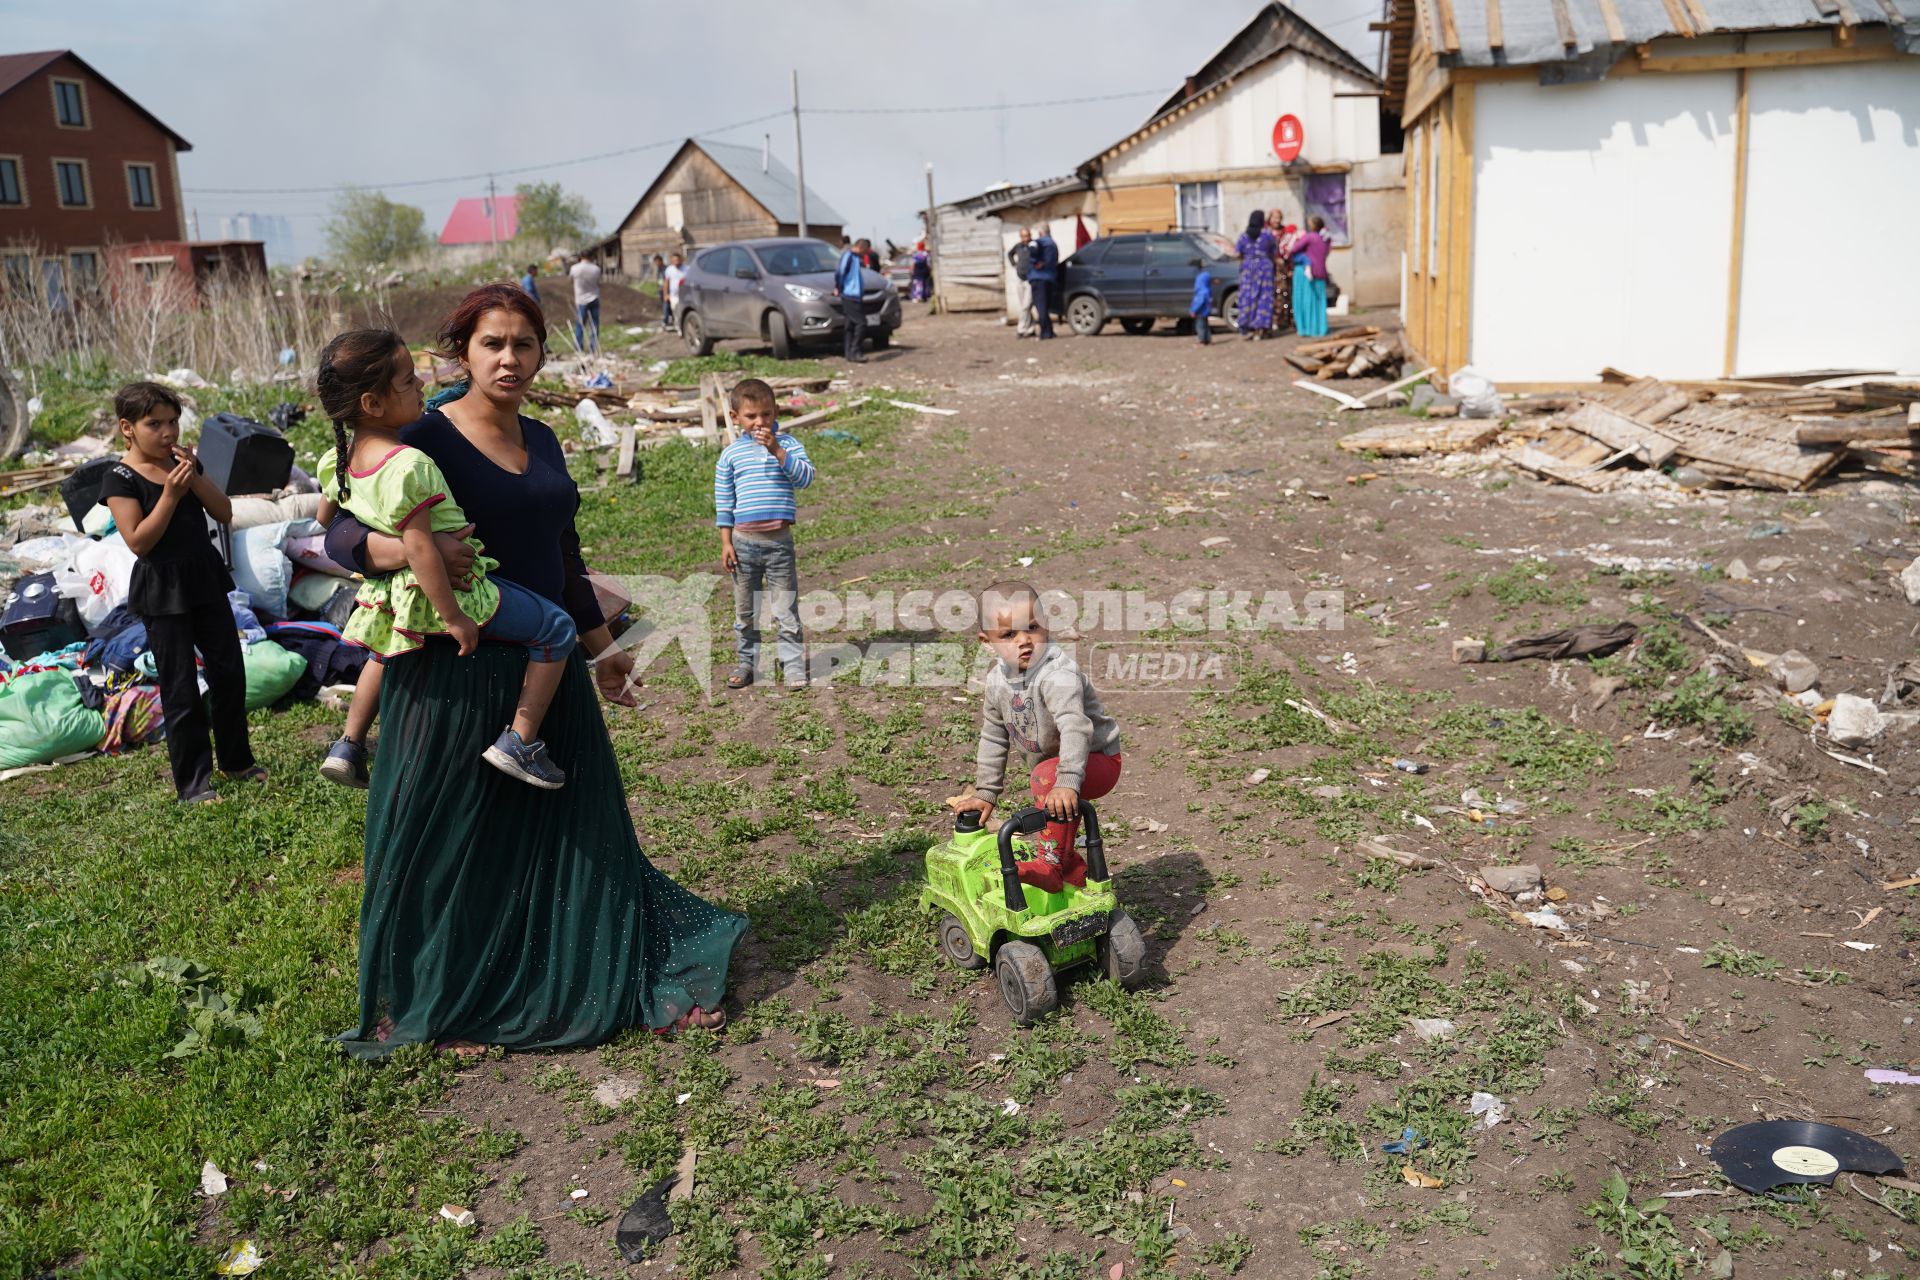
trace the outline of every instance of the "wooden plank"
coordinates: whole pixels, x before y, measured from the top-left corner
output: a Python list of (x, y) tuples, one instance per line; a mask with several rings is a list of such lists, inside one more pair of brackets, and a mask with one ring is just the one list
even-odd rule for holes
[(1673, 438), (1601, 404), (1586, 402), (1565, 419), (1569, 426), (1616, 451), (1626, 451), (1649, 467), (1658, 468), (1671, 459), (1680, 446)]
[(1597, 0), (1609, 41), (1612, 45), (1622, 45), (1626, 43), (1626, 35), (1615, 5), (1615, 0)]
[(711, 442), (718, 441), (720, 432), (717, 405), (718, 393), (718, 378), (711, 373), (702, 376), (699, 407), (703, 438)]
[(1747, 161), (1749, 133), (1749, 96), (1748, 71), (1744, 67), (1738, 71), (1736, 108), (1732, 230), (1730, 244), (1730, 263), (1723, 365), (1723, 375), (1731, 377), (1736, 371), (1744, 248), (1744, 212), (1746, 203)]
[(636, 445), (637, 431), (635, 425), (629, 424), (622, 429), (616, 468), (616, 476), (625, 477), (632, 473)]
[(1382, 398), (1395, 391), (1403, 389), (1431, 377), (1437, 371), (1430, 367), (1420, 372), (1398, 380), (1359, 397), (1363, 403), (1369, 403), (1378, 398)]
[(1472, 254), (1473, 174), (1473, 117), (1475, 105), (1475, 88), (1470, 82), (1456, 85), (1452, 98), (1451, 154), (1453, 158), (1450, 185), (1451, 223), (1447, 243), (1449, 247), (1449, 300), (1447, 306), (1447, 368), (1449, 373), (1469, 363)]
[(1835, 65), (1887, 61), (1903, 57), (1890, 45), (1881, 45), (1815, 48), (1769, 52), (1750, 52), (1708, 56), (1649, 59), (1639, 62), (1639, 71), (1646, 73), (1687, 73), (1731, 70), (1744, 68), (1759, 69)]
[(1571, 49), (1577, 46), (1577, 35), (1572, 23), (1566, 0), (1551, 0), (1551, 7), (1562, 49)]
[(1522, 469), (1546, 478), (1596, 492), (1607, 492), (1614, 486), (1618, 472), (1592, 471), (1581, 465), (1566, 462), (1532, 446), (1520, 445), (1502, 451), (1502, 456)]
[(1451, 0), (1433, 0), (1440, 14), (1444, 51), (1448, 53), (1459, 53), (1460, 46)]
[(1364, 402), (1343, 392), (1306, 379), (1299, 379), (1291, 385), (1337, 401), (1345, 408), (1367, 408)]
[(1694, 32), (1688, 19), (1678, 0), (1661, 0), (1668, 16), (1670, 25), (1675, 33), (1684, 37), (1692, 38)]
[(1604, 403), (1608, 408), (1645, 426), (1652, 427), (1689, 406), (1694, 400), (1690, 394), (1670, 384), (1651, 378), (1642, 378), (1634, 381), (1628, 389), (1609, 396)]
[(1841, 450), (1801, 448), (1795, 440), (1793, 424), (1743, 409), (1698, 404), (1667, 420), (1661, 431), (1678, 441), (1678, 456), (1731, 470), (1747, 483), (1792, 490), (1803, 489), (1839, 462)]
[[(1500, 0), (1486, 0), (1486, 17), (1487, 41), (1491, 50), (1504, 50), (1504, 44), (1501, 5)], [(1556, 0), (1557, 4), (1565, 0)]]
[(1800, 445), (1830, 445), (1857, 442), (1909, 442), (1915, 439), (1916, 426), (1900, 418), (1884, 418), (1869, 422), (1854, 422), (1842, 419), (1796, 424), (1794, 439)]
[(1684, 5), (1690, 17), (1693, 28), (1696, 32), (1704, 32), (1712, 30), (1714, 25), (1697, 0), (1684, 0)]
[(1462, 420), (1431, 423), (1391, 423), (1351, 433), (1338, 441), (1338, 448), (1351, 453), (1371, 452), (1386, 457), (1417, 456), (1432, 453), (1454, 453), (1480, 450), (1491, 444), (1500, 434), (1500, 424), (1487, 420)]

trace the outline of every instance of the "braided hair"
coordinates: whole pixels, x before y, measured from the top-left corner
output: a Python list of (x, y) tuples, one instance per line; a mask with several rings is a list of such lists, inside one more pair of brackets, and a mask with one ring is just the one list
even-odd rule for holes
[(332, 423), (336, 446), (336, 482), (338, 502), (349, 498), (350, 428), (359, 415), (362, 396), (387, 393), (397, 375), (399, 360), (409, 359), (403, 339), (392, 329), (362, 329), (346, 331), (332, 339), (322, 351), (316, 379), (316, 392), (322, 408)]

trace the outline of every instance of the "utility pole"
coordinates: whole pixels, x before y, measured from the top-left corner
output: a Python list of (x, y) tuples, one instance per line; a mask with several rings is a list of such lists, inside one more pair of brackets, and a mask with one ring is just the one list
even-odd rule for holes
[(200, 237), (197, 207), (192, 212), (191, 218), (192, 222), (192, 238), (197, 242)]
[(488, 184), (488, 194), (487, 205), (490, 227), (490, 239), (493, 252), (497, 255), (499, 235), (498, 228), (497, 205), (495, 195), (496, 188), (494, 178), (490, 174)]
[(805, 238), (808, 234), (800, 103), (798, 88), (797, 67), (792, 72), (792, 89), (796, 155), (796, 174), (798, 209), (798, 236)]
[(937, 224), (935, 218), (933, 163), (929, 161), (926, 165), (926, 232), (929, 254), (929, 272), (933, 294), (930, 300), (937, 311), (939, 294), (938, 287), (939, 279), (935, 269), (937, 258)]

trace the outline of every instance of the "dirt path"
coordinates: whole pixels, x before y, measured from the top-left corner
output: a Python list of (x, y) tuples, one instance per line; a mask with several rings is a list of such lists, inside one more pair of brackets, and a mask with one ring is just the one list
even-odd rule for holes
[[(938, 802), (968, 779), (976, 704), (959, 689), (834, 687), (800, 700), (765, 694), (710, 708), (683, 696), (661, 713), (694, 749), (635, 761), (669, 785), (778, 783), (783, 765), (726, 744), (774, 747), (815, 716), (840, 739), (803, 763), (822, 830), (873, 852), (834, 863), (791, 833), (756, 842), (740, 863), (681, 857), (647, 793), (634, 798), (653, 856), (691, 884), (736, 900), (751, 876), (790, 877), (742, 959), (743, 1022), (715, 1047), (624, 1043), (593, 1053), (520, 1056), (467, 1073), (455, 1108), (525, 1138), (478, 1209), (495, 1223), (525, 1211), (504, 1192), (520, 1174), (554, 1257), (606, 1274), (608, 1222), (561, 1220), (565, 1180), (583, 1180), (602, 1211), (689, 1141), (707, 1154), (741, 1135), (661, 1110), (595, 1108), (588, 1093), (609, 1072), (767, 1126), (858, 1134), (867, 1158), (799, 1159), (753, 1195), (722, 1179), (663, 1256), (699, 1274), (911, 1275), (917, 1250), (946, 1248), (942, 1216), (1018, 1223), (1017, 1275), (1174, 1274), (1396, 1276), (1676, 1274), (1611, 1262), (1624, 1243), (1703, 1267), (1729, 1250), (1741, 1275), (1908, 1275), (1915, 1200), (1886, 1190), (1886, 1208), (1839, 1188), (1797, 1207), (1722, 1192), (1704, 1145), (1735, 1122), (1778, 1116), (1845, 1124), (1908, 1154), (1912, 1101), (1862, 1074), (1915, 1059), (1912, 896), (1880, 885), (1916, 872), (1911, 740), (1883, 740), (1864, 769), (1822, 753), (1768, 678), (1677, 618), (1703, 620), (1734, 646), (1807, 654), (1825, 692), (1877, 696), (1920, 621), (1886, 570), (1912, 557), (1911, 488), (1850, 480), (1804, 495), (1596, 496), (1495, 470), (1459, 476), (1339, 454), (1333, 442), (1355, 423), (1291, 387), (1280, 344), (1119, 334), (1036, 345), (975, 317), (912, 322), (897, 350), (853, 372), (857, 385), (915, 391), (958, 415), (916, 419), (899, 444), (898, 484), (859, 498), (891, 513), (888, 537), (802, 538), (802, 587), (844, 591), (971, 590), (1010, 574), (1069, 592), (1132, 591), (1162, 602), (1185, 590), (1343, 594), (1342, 630), (1122, 634), (1083, 623), (1079, 644), (1218, 655), (1216, 676), (1105, 688), (1125, 736), (1126, 774), (1103, 808), (1124, 902), (1148, 927), (1156, 978), (1146, 1003), (1172, 1037), (1078, 987), (1056, 1029), (1011, 1035), (991, 982), (922, 968), (932, 935), (909, 901), (918, 855), (879, 838), (889, 827), (939, 831)], [(1049, 1180), (1088, 1133), (1115, 1134), (1115, 1091), (1141, 1081), (1203, 1090), (1217, 1100), (1179, 1113), (1194, 1145), (1169, 1166), (1101, 1137), (1097, 1158), (1149, 1171), (1102, 1232), (1060, 1208), (1082, 1202)], [(1455, 666), (1449, 645), (1625, 619), (1643, 627), (1635, 653), (1606, 662)], [(1031, 1132), (942, 1131), (911, 1107), (1002, 1101), (1033, 1053), (1075, 1063), (1020, 1099)], [(1534, 927), (1474, 894), (1470, 873), (1493, 863), (1538, 863), (1569, 931)], [(1014, 1150), (1009, 1192), (1030, 1209), (945, 1194), (929, 1171), (944, 1142), (960, 1142), (978, 1167)], [(901, 1084), (885, 1036), (919, 1037), (956, 1008), (971, 1011), (943, 1078)], [(795, 1270), (746, 1205), (778, 1191), (822, 1234)], [(1583, 1213), (1617, 1167), (1638, 1201), (1684, 1187), (1716, 1192), (1597, 1222)], [(1405, 873), (1356, 852), (1381, 832), (1444, 861), (1443, 869)], [(1412, 1164), (1446, 1185), (1416, 1189), (1380, 1144), (1420, 1128)], [(856, 1085), (903, 1097), (897, 1132), (846, 1095)], [(1481, 1089), (1502, 1097), (1505, 1123), (1471, 1130), (1466, 1099)], [(853, 798), (832, 820), (817, 790), (841, 774)], [(1169, 1225), (1154, 1235), (1124, 1216), (1140, 1195)], [(898, 638), (890, 628), (859, 627), (812, 643)], [(1423, 1040), (1411, 1018), (1447, 1018), (1453, 1031)], [(780, 936), (818, 915), (820, 938)], [(881, 1207), (921, 1224), (890, 1229)]]

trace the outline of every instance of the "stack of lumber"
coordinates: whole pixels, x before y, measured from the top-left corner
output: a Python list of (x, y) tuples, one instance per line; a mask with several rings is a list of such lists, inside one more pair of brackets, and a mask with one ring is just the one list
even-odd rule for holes
[(1320, 382), (1339, 377), (1359, 377), (1394, 369), (1406, 356), (1397, 338), (1381, 336), (1380, 329), (1371, 325), (1341, 331), (1322, 338), (1303, 341), (1284, 357), (1298, 369)]

